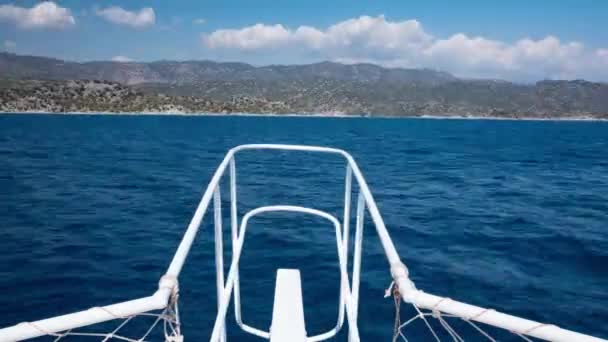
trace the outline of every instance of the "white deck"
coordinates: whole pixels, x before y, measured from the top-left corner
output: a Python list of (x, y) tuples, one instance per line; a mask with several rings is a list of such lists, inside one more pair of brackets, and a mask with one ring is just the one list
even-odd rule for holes
[(303, 301), (300, 274), (299, 270), (289, 269), (279, 269), (277, 273), (272, 322), (270, 330), (270, 342), (306, 342), (306, 334)]

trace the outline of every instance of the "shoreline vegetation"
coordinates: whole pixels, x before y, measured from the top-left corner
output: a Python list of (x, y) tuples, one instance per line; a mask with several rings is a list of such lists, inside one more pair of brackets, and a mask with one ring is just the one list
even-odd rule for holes
[(305, 65), (276, 65), (257, 67), (242, 63), (224, 63), (208, 61), (164, 61), (144, 63), (100, 62), (78, 63), (47, 58), (0, 53), (0, 112), (75, 113), (92, 113), (190, 115), (219, 115), (253, 113), (257, 115), (297, 116), (366, 117), (410, 117), (470, 119), (608, 120), (608, 83), (595, 83), (582, 80), (566, 81), (541, 81), (534, 84), (519, 84), (501, 80), (483, 80), (461, 79), (447, 73), (428, 69), (392, 69), (370, 64), (356, 64), (350, 65), (328, 62)]
[(448, 111), (444, 112), (423, 110), (419, 113), (408, 111), (386, 114), (380, 111), (367, 113), (351, 112), (321, 108), (317, 111), (310, 110), (290, 111), (291, 107), (287, 103), (257, 98), (251, 98), (245, 95), (231, 98), (225, 102), (197, 96), (167, 95), (163, 93), (145, 92), (138, 88), (113, 82), (94, 80), (45, 81), (37, 80), (4, 80), (0, 87), (0, 113), (77, 114), (100, 115), (186, 115), (191, 116), (208, 115), (274, 116), (337, 117), (426, 118), (433, 119), (457, 119), (564, 120), (577, 121), (608, 120), (608, 114), (584, 112), (561, 113), (554, 116), (547, 113), (514, 113), (503, 111), (495, 111), (484, 112), (480, 109), (470, 112), (464, 110), (460, 112)]
[(364, 118), (373, 119), (416, 119), (439, 120), (486, 120), (509, 121), (548, 121), (601, 122), (608, 122), (608, 118), (580, 117), (545, 117), (541, 118), (537, 117), (519, 117), (515, 118), (507, 117), (477, 116), (439, 115), (396, 116), (391, 116), (379, 114), (348, 114), (314, 113), (310, 114), (302, 113), (287, 113), (283, 114), (263, 113), (216, 113), (206, 112), (196, 113), (174, 112), (78, 112), (48, 112), (34, 111), (18, 112), (0, 111), (0, 115), (41, 115), (88, 116), (166, 116), (189, 117), (271, 117), (316, 118), (327, 118), (350, 119)]

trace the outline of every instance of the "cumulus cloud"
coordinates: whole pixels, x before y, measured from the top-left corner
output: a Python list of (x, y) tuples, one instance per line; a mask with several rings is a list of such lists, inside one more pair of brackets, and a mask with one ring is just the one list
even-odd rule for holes
[(9, 40), (5, 40), (3, 43), (3, 47), (5, 51), (14, 51), (16, 48), (16, 42)]
[(75, 25), (75, 20), (71, 13), (70, 9), (66, 8), (60, 7), (55, 3), (51, 1), (44, 1), (31, 8), (26, 8), (13, 5), (0, 5), (0, 22), (9, 22), (15, 24), (18, 28), (25, 29), (61, 29)]
[(154, 9), (147, 7), (137, 11), (129, 11), (117, 6), (114, 6), (103, 9), (96, 10), (97, 15), (110, 22), (115, 24), (129, 26), (133, 28), (140, 29), (154, 25), (156, 20)]
[(202, 18), (198, 18), (194, 20), (193, 19), (193, 23), (197, 25), (201, 25), (206, 23), (206, 19)]
[(301, 26), (294, 30), (290, 29), (279, 24), (273, 25), (257, 24), (239, 29), (224, 29), (215, 31), (203, 37), (204, 43), (211, 48), (223, 48), (256, 49), (281, 46), (292, 43), (305, 46), (312, 49), (333, 51), (345, 49), (356, 50), (374, 50), (379, 53), (396, 53), (408, 49), (421, 48), (430, 41), (431, 36), (424, 32), (419, 22), (412, 20), (400, 22), (389, 22), (382, 16), (375, 17), (363, 16), (358, 18), (342, 21), (323, 30), (308, 26)]
[(459, 33), (448, 38), (435, 40), (428, 48), (423, 51), (424, 60), (431, 64), (438, 65), (456, 73), (487, 77), (495, 76), (506, 77), (513, 76), (526, 78), (526, 76), (534, 78), (573, 78), (581, 66), (581, 59), (585, 57), (586, 53), (582, 44), (576, 42), (562, 43), (558, 38), (551, 36), (539, 40), (521, 39), (512, 44), (480, 37), (469, 37), (465, 34)]
[(562, 42), (557, 37), (549, 36), (538, 40), (523, 38), (514, 42), (507, 42), (459, 33), (444, 38), (436, 37), (425, 31), (421, 23), (416, 20), (390, 21), (383, 16), (361, 16), (336, 23), (324, 29), (307, 26), (301, 26), (294, 29), (279, 24), (269, 25), (260, 23), (237, 29), (222, 29), (203, 35), (203, 43), (210, 49), (256, 50), (289, 47), (290, 51), (304, 53), (308, 56), (313, 52), (318, 58), (346, 62), (361, 62), (374, 63), (392, 67), (428, 67), (446, 70), (465, 77), (481, 77), (519, 79), (598, 77), (608, 77), (608, 71), (598, 70), (600, 62), (608, 60), (608, 48), (590, 52), (581, 42)]
[(608, 64), (608, 49), (599, 49), (596, 51), (596, 55), (600, 60), (600, 61), (606, 64)]
[(128, 57), (119, 55), (117, 56), (113, 56), (111, 60), (115, 62), (126, 63), (131, 62), (135, 61), (134, 60)]
[(289, 42), (292, 37), (292, 32), (279, 24), (275, 25), (256, 24), (252, 26), (237, 30), (231, 29), (223, 29), (215, 31), (211, 34), (203, 38), (207, 46), (211, 48), (232, 48), (248, 50), (273, 47), (283, 45)]

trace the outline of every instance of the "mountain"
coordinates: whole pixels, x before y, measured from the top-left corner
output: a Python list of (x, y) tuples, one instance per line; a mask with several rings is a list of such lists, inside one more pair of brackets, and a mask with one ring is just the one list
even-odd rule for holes
[(0, 53), (0, 74), (10, 78), (56, 80), (102, 80), (131, 85), (143, 83), (160, 83), (193, 84), (212, 81), (240, 81), (247, 80), (270, 81), (304, 81), (316, 79), (328, 79), (344, 81), (378, 82), (405, 82), (433, 84), (454, 80), (453, 76), (447, 73), (425, 69), (389, 69), (370, 64), (345, 65), (338, 63), (326, 62), (304, 65), (274, 65), (258, 67), (243, 63), (203, 61), (160, 61), (147, 63), (129, 62), (110, 62), (106, 61), (78, 63), (43, 57), (23, 56), (7, 53)]
[(345, 65), (338, 63), (326, 62), (304, 65), (274, 65), (258, 67), (243, 63), (224, 63), (209, 61), (162, 61), (146, 63), (95, 62), (79, 63), (47, 58), (0, 53), (0, 78), (5, 79), (0, 85), (0, 111), (97, 111), (122, 112), (168, 111), (191, 112), (313, 113), (327, 113), (407, 116), (433, 115), (442, 116), (470, 116), (560, 118), (608, 118), (608, 84), (583, 81), (541, 81), (535, 84), (519, 84), (498, 80), (474, 80), (460, 79), (444, 72), (425, 69), (385, 68), (370, 64)]

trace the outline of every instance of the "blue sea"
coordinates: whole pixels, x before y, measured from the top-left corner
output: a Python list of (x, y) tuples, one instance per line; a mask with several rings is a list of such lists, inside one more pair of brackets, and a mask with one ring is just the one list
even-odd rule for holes
[[(153, 294), (216, 167), (230, 147), (246, 143), (289, 143), (337, 147), (351, 152), (365, 175), (391, 236), (417, 287), (432, 293), (608, 338), (608, 123), (600, 122), (268, 117), (110, 116), (21, 114), (0, 116), (0, 327)], [(273, 214), (254, 219), (249, 227), (240, 266), (244, 322), (264, 330), (270, 327), (276, 268), (301, 268), (307, 330), (310, 336), (331, 329), (336, 323), (339, 281), (335, 234), (328, 223), (300, 216)], [(338, 157), (293, 153), (245, 152), (237, 158), (239, 214), (263, 205), (284, 204), (311, 206), (342, 217), (344, 166)], [(203, 341), (209, 338), (216, 312), (216, 299), (212, 215), (209, 211), (180, 276), (180, 309), (186, 341)], [(363, 341), (390, 341), (393, 331), (394, 303), (382, 297), (391, 280), (387, 262), (369, 218), (364, 235), (359, 328)], [(419, 321), (405, 331), (410, 340), (432, 340)], [(258, 341), (239, 332), (229, 311), (228, 332), (229, 340)], [(228, 182), (223, 182), (225, 239), (229, 240)], [(475, 331), (458, 325), (465, 339)], [(410, 318), (414, 311), (404, 306), (403, 317)], [(346, 341), (344, 332), (335, 340)]]

